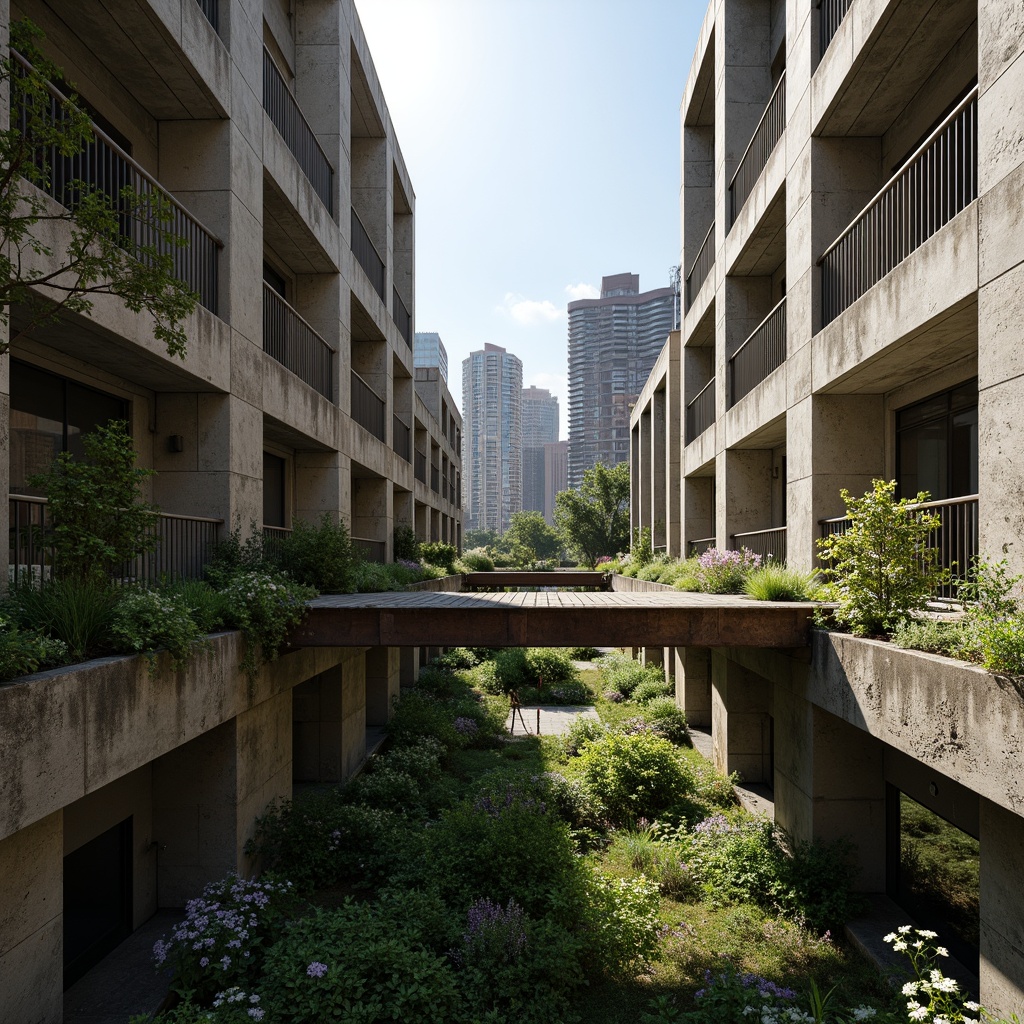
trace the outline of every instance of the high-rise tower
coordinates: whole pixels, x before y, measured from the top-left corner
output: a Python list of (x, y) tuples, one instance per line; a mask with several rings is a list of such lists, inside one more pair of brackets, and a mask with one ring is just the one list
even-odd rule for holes
[(676, 289), (668, 287), (640, 293), (638, 275), (626, 273), (602, 278), (601, 298), (574, 301), (568, 304), (569, 418), (568, 486), (579, 487), (584, 472), (599, 461), (610, 467), (628, 459), (630, 406), (640, 392), (674, 323)]
[(559, 425), (559, 410), (557, 398), (546, 389), (531, 386), (522, 390), (522, 418), (523, 474), (522, 509), (544, 512), (546, 506), (545, 497), (545, 455), (544, 446), (558, 441)]

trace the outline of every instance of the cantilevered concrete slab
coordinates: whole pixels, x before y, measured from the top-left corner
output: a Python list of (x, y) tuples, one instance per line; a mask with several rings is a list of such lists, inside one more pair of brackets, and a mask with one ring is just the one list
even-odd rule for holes
[(808, 645), (812, 604), (759, 602), (748, 598), (676, 592), (636, 593), (525, 592), (487, 593), (408, 591), (387, 593), (322, 596), (310, 602), (308, 616), (289, 638), (296, 647), (366, 646), (671, 646), (793, 648)]

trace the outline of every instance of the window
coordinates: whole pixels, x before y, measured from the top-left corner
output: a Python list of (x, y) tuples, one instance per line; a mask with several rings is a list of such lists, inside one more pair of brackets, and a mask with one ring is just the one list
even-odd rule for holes
[(978, 413), (977, 380), (973, 379), (949, 391), (938, 394), (896, 412), (896, 472), (899, 496), (912, 498), (920, 491), (928, 491), (931, 500), (942, 500), (978, 493)]
[(263, 526), (287, 527), (286, 516), (286, 459), (264, 451), (263, 456)]
[(81, 436), (114, 420), (127, 420), (129, 409), (127, 401), (13, 359), (11, 370), (10, 458), (10, 488), (13, 493), (39, 494), (38, 489), (30, 489), (27, 481), (32, 475), (47, 470), (55, 457), (63, 451), (70, 451), (78, 457), (82, 454)]

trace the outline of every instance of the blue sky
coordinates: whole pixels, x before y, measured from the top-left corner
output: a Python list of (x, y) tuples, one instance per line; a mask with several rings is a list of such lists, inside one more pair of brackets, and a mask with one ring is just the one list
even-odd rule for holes
[(504, 346), (523, 360), (525, 384), (551, 388), (560, 400), (561, 436), (566, 438), (566, 303), (572, 299), (596, 296), (602, 275), (639, 272), (642, 290), (664, 286), (679, 255), (679, 106), (706, 3), (699, 0), (355, 0), (416, 194), (416, 328), (440, 333), (449, 355), (449, 387), (461, 402), (461, 360), (487, 342)]

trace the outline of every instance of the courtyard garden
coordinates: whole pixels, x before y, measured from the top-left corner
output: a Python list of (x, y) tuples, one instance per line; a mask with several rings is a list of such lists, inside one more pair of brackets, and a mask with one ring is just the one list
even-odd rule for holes
[[(600, 1022), (662, 1022), (975, 1020), (979, 1014), (940, 973), (943, 950), (932, 932), (894, 933), (888, 941), (910, 954), (906, 975), (890, 981), (844, 944), (841, 923), (856, 910), (846, 845), (797, 844), (765, 818), (748, 814), (738, 805), (733, 786), (690, 746), (685, 721), (668, 693), (660, 671), (615, 654), (581, 670), (571, 658), (593, 651), (455, 649), (428, 666), (397, 703), (386, 748), (348, 785), (312, 789), (264, 814), (248, 849), (264, 870), (258, 881), (227, 877), (189, 902), (184, 920), (154, 950), (159, 966), (173, 968), (172, 988), (181, 1000), (163, 1016), (171, 1024), (244, 1021)], [(509, 694), (594, 704), (599, 720), (581, 718), (564, 736), (508, 736)]]

